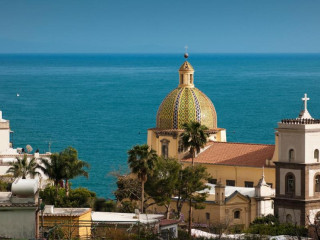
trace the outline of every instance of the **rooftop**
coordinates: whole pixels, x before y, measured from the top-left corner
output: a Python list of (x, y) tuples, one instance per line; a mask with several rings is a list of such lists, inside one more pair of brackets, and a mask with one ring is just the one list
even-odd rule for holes
[(92, 212), (91, 217), (92, 215), (92, 221), (99, 221), (113, 223), (133, 223), (137, 222), (146, 223), (151, 223), (160, 222), (158, 221), (164, 217), (164, 216), (160, 214), (139, 214), (139, 218), (136, 217), (138, 216), (134, 213), (128, 213), (108, 212)]
[[(223, 165), (244, 166), (255, 167), (261, 167), (266, 166), (266, 159), (272, 159), (274, 153), (275, 147), (274, 145), (260, 144), (239, 143), (221, 142), (209, 142), (207, 146), (208, 146), (204, 151), (197, 155), (195, 159), (194, 158), (195, 163), (201, 163)], [(187, 162), (192, 162), (192, 157), (188, 156), (180, 161)]]
[(47, 208), (46, 208), (44, 212), (44, 216), (80, 216), (92, 210), (90, 209), (92, 208), (57, 208), (53, 207), (55, 208), (51, 209), (53, 212), (48, 211)]

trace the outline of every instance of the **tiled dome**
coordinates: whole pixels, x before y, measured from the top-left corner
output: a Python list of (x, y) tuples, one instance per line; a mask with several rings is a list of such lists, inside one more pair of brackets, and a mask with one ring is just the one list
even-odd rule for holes
[(210, 129), (217, 128), (217, 117), (216, 112), (214, 106), (209, 98), (203, 93), (199, 89), (192, 87), (178, 87), (168, 94), (161, 104), (158, 110), (157, 115), (157, 128), (162, 129), (183, 129), (182, 125), (189, 122), (193, 121), (197, 121), (204, 125)]

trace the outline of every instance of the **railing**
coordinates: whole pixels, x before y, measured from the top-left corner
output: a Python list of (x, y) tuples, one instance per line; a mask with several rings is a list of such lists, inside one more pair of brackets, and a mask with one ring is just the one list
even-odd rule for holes
[(281, 120), (281, 123), (288, 124), (320, 124), (320, 119), (285, 119)]

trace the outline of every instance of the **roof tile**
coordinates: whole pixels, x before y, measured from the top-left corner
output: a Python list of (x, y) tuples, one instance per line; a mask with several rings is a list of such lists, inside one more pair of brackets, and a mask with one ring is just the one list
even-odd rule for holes
[[(221, 142), (210, 142), (208, 147), (195, 158), (195, 163), (202, 163), (222, 165), (250, 166), (251, 167), (261, 167), (266, 166), (266, 159), (272, 159), (274, 153), (275, 147), (274, 145), (260, 144), (239, 143)], [(192, 160), (190, 156), (183, 159), (182, 158), (182, 162), (191, 162)]]

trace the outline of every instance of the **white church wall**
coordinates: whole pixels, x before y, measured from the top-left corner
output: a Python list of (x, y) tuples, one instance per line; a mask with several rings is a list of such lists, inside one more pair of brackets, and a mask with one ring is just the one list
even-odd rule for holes
[(281, 131), (280, 133), (279, 131), (279, 161), (285, 162), (289, 162), (289, 153), (290, 149), (294, 149), (294, 160), (291, 162), (301, 163), (303, 162), (305, 157), (304, 154), (305, 147), (304, 138), (302, 134), (299, 134), (295, 132), (285, 132)]
[(280, 171), (280, 194), (284, 195), (285, 193), (285, 184), (286, 184), (285, 180), (286, 174), (290, 172), (294, 174), (295, 178), (295, 195), (297, 196), (301, 196), (301, 170), (295, 169), (285, 169), (281, 168)]
[[(314, 159), (314, 150), (316, 149), (320, 150), (320, 132), (310, 132), (311, 133), (306, 133), (305, 140), (305, 144), (306, 148), (305, 155), (306, 163), (314, 163), (318, 161)], [(320, 129), (318, 130), (320, 131)]]

